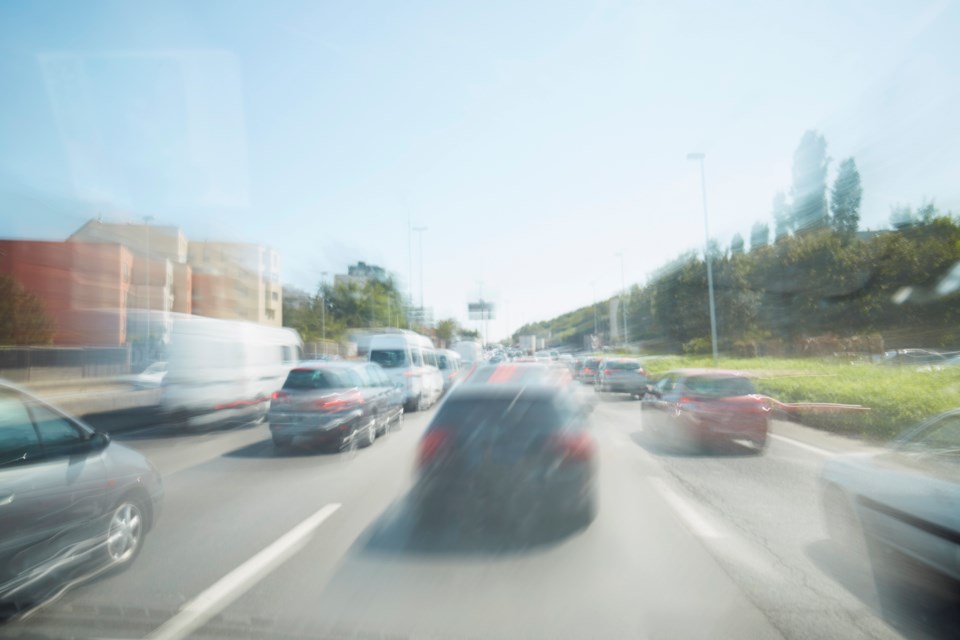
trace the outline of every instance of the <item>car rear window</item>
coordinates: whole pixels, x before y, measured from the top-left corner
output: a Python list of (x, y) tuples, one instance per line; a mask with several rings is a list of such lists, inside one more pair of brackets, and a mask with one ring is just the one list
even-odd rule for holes
[(528, 435), (536, 433), (548, 433), (557, 431), (563, 427), (565, 418), (561, 410), (552, 398), (538, 397), (524, 398), (522, 392), (517, 396), (507, 396), (492, 398), (450, 398), (440, 409), (434, 421), (435, 428), (442, 428), (466, 437), (482, 431), (493, 430), (504, 432), (511, 431)]
[(610, 369), (619, 370), (636, 370), (640, 369), (640, 365), (638, 362), (628, 361), (612, 361), (605, 364), (606, 368)]
[(596, 368), (600, 361), (601, 360), (594, 358), (590, 358), (592, 359), (587, 359), (584, 364), (585, 367), (590, 368)]
[(699, 394), (721, 397), (729, 397), (755, 394), (756, 390), (748, 379), (739, 377), (702, 376), (704, 377), (691, 377), (686, 380), (684, 386), (691, 392)]
[(283, 386), (284, 389), (329, 389), (353, 386), (344, 376), (342, 372), (331, 369), (294, 369), (289, 374)]
[(394, 349), (390, 350), (382, 349), (378, 349), (370, 352), (370, 360), (378, 364), (384, 368), (397, 368), (406, 365), (406, 354), (404, 349)]

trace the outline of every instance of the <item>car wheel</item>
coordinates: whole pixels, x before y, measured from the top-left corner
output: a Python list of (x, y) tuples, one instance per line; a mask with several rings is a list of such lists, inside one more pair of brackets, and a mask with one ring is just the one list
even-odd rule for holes
[(365, 431), (361, 446), (365, 447), (369, 447), (373, 445), (377, 436), (376, 417), (374, 416)]
[(145, 522), (144, 511), (140, 503), (137, 499), (129, 497), (124, 499), (115, 507), (108, 520), (104, 550), (107, 562), (115, 569), (122, 569), (128, 566), (140, 552), (145, 534)]
[(416, 411), (419, 412), (425, 411), (428, 407), (425, 399), (422, 393), (418, 397), (416, 403)]
[(393, 424), (393, 429), (398, 430), (402, 428), (404, 421), (405, 415), (405, 411), (403, 407), (400, 407), (398, 413), (394, 419)]

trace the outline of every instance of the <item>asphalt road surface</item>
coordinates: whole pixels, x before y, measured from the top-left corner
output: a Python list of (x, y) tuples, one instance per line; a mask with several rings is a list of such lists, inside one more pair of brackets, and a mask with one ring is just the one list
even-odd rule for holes
[(165, 508), (134, 566), (122, 574), (101, 577), (75, 588), (25, 619), (0, 627), (0, 635), (12, 637), (153, 638), (209, 637), (320, 638), (831, 638), (946, 638), (959, 627), (916, 603), (884, 603), (870, 579), (855, 571), (844, 554), (825, 539), (815, 482), (820, 466), (838, 447), (803, 428), (780, 424), (763, 457), (737, 447), (716, 455), (680, 455), (659, 449), (643, 436), (640, 403), (608, 398), (592, 414), (599, 447), (600, 514), (588, 529), (567, 536), (548, 531), (520, 541), (494, 526), (464, 528), (456, 523), (433, 532), (414, 531), (406, 505), (416, 443), (431, 414), (410, 414), (401, 430), (390, 433), (369, 448), (346, 454), (277, 453), (264, 424), (189, 435), (156, 427), (117, 436), (118, 440), (150, 456), (165, 478)]

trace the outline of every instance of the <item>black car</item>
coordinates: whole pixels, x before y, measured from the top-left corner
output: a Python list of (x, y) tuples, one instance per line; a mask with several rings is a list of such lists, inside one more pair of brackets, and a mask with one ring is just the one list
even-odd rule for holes
[(549, 370), (543, 372), (538, 381), (525, 369), (539, 365), (524, 365), (524, 376), (515, 377), (517, 365), (507, 364), (477, 370), (484, 383), (465, 384), (454, 388), (429, 425), (419, 444), (417, 464), (417, 481), (411, 495), (416, 521), (422, 526), (433, 526), (455, 521), (468, 522), (475, 518), (484, 523), (500, 517), (508, 528), (530, 533), (541, 525), (566, 529), (586, 527), (594, 518), (596, 510), (595, 480), (597, 463), (594, 440), (588, 428), (590, 406), (569, 382), (552, 381)]
[(356, 445), (369, 446), (392, 425), (400, 423), (403, 419), (402, 392), (393, 385), (376, 363), (332, 362), (305, 362), (291, 370), (281, 390), (273, 394), (268, 416), (273, 442), (279, 447), (306, 445), (339, 451)]
[(0, 619), (12, 617), (62, 591), (66, 587), (109, 569), (128, 567), (140, 552), (145, 537), (159, 514), (163, 492), (161, 480), (155, 468), (140, 454), (111, 441), (108, 436), (14, 386), (0, 382)]

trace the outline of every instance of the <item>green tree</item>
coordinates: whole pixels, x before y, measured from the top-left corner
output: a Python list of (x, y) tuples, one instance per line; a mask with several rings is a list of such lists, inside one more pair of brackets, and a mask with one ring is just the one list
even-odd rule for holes
[(793, 230), (793, 216), (785, 195), (782, 191), (778, 191), (774, 197), (773, 201), (772, 214), (774, 222), (774, 235), (776, 242), (790, 235)]
[(740, 233), (735, 233), (731, 240), (730, 249), (731, 254), (736, 255), (742, 255), (744, 252), (744, 239)]
[(770, 232), (769, 225), (758, 221), (753, 225), (751, 230), (750, 251), (753, 251), (769, 245), (769, 240)]
[(828, 227), (830, 218), (827, 203), (827, 174), (829, 159), (826, 152), (827, 146), (824, 137), (817, 132), (812, 130), (804, 133), (794, 154), (792, 171), (793, 181), (791, 192), (792, 198), (792, 226), (796, 232), (804, 233)]
[(460, 329), (459, 324), (455, 318), (448, 318), (438, 322), (436, 328), (436, 338), (445, 346), (449, 346), (452, 342), (453, 338), (459, 333)]
[(51, 344), (55, 333), (54, 324), (40, 300), (11, 277), (7, 275), (0, 275), (0, 344), (22, 346)]
[(830, 208), (832, 213), (831, 225), (834, 230), (846, 239), (852, 238), (858, 229), (859, 225), (862, 190), (860, 175), (857, 169), (854, 159), (851, 157), (841, 162), (831, 194)]

